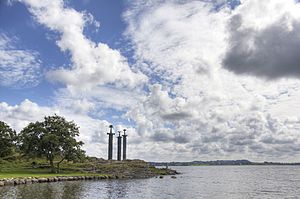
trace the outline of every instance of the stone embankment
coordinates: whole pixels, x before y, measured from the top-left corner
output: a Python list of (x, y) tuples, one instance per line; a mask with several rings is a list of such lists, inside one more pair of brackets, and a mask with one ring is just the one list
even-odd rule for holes
[(25, 184), (42, 183), (51, 182), (68, 181), (87, 180), (93, 180), (112, 179), (116, 179), (117, 177), (118, 176), (108, 175), (105, 175), (101, 176), (82, 176), (64, 177), (56, 177), (42, 178), (44, 177), (38, 178), (29, 177), (27, 178), (19, 178), (13, 179), (15, 178), (5, 179), (0, 179), (0, 187), (4, 186), (8, 186)]

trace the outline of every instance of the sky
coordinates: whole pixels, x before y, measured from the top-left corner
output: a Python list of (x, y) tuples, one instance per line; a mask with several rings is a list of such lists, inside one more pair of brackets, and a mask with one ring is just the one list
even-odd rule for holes
[(152, 161), (178, 161), (232, 159), (248, 159), (254, 161), (300, 162), (300, 156), (300, 3), (295, 0), (126, 0), (0, 0), (0, 120), (7, 123), (18, 132), (31, 122), (42, 121), (44, 116), (57, 114), (75, 122), (80, 128), (80, 135), (78, 139), (85, 143), (84, 148), (89, 156), (107, 158), (108, 125), (113, 124), (115, 132), (126, 128), (128, 133), (128, 158)]

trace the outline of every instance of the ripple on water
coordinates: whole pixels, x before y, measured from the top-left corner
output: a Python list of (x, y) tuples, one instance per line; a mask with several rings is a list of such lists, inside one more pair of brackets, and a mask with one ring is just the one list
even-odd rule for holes
[(294, 166), (214, 166), (203, 166), (199, 167), (173, 167), (181, 173), (175, 180), (168, 176), (162, 179), (156, 178), (132, 180), (112, 180), (90, 181), (77, 181), (21, 185), (13, 187), (0, 187), (0, 198), (33, 199), (47, 198), (64, 199), (111, 198), (131, 198), (129, 199), (142, 198), (198, 198), (258, 198), (297, 198), (300, 194), (300, 167)]

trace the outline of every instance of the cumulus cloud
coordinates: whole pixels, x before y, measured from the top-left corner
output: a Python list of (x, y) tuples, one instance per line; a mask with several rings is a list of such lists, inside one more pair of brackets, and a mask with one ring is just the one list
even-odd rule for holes
[[(216, 2), (208, 1), (177, 1), (141, 1), (129, 2), (129, 7), (125, 13), (124, 18), (128, 24), (126, 35), (133, 45), (136, 60), (139, 66), (151, 79), (155, 84), (150, 87), (150, 91), (146, 99), (128, 112), (127, 116), (136, 121), (138, 134), (176, 150), (178, 158), (183, 154), (191, 158), (200, 157), (209, 159), (212, 155), (216, 158), (228, 157), (237, 158), (249, 157), (258, 160), (266, 158), (285, 157), (295, 157), (298, 153), (297, 146), (299, 139), (297, 135), (298, 123), (296, 119), (291, 126), (286, 126), (286, 118), (278, 119), (284, 109), (290, 108), (282, 106), (276, 115), (270, 115), (271, 109), (281, 106), (281, 99), (289, 93), (288, 99), (299, 99), (294, 93), (300, 85), (298, 80), (282, 80), (270, 83), (262, 79), (244, 76), (237, 76), (223, 69), (223, 57), (228, 54), (227, 33), (227, 25), (237, 11), (233, 11), (224, 4), (223, 8), (216, 9)], [(264, 142), (266, 137), (273, 140), (268, 143)], [(282, 137), (289, 137), (287, 141)], [(174, 144), (174, 149), (169, 145)], [(295, 142), (289, 142), (292, 138)], [(285, 140), (281, 143), (276, 141)], [(269, 23), (266, 19), (265, 24)]]
[(300, 31), (300, 7), (299, 3), (293, 0), (282, 1), (280, 0), (269, 0), (265, 1), (254, 0), (250, 1), (242, 1), (242, 4), (234, 10), (228, 24), (229, 38), (228, 50), (223, 61), (224, 67), (238, 74), (246, 74), (264, 77), (270, 79), (285, 77), (299, 77), (300, 73), (300, 59), (298, 55), (298, 52), (300, 48), (300, 39), (299, 35)]
[[(126, 58), (122, 56), (118, 50), (111, 49), (109, 46), (103, 43), (95, 43), (86, 37), (83, 33), (86, 24), (95, 21), (91, 15), (84, 12), (79, 12), (65, 5), (63, 0), (49, 0), (45, 1), (31, 0), (24, 0), (23, 2), (28, 6), (29, 10), (34, 16), (37, 21), (51, 30), (59, 33), (60, 39), (56, 42), (62, 51), (70, 53), (73, 64), (70, 69), (62, 68), (57, 70), (51, 71), (47, 74), (47, 78), (51, 81), (64, 83), (63, 84), (89, 88), (99, 85), (103, 85), (108, 83), (116, 85), (119, 87), (125, 86), (134, 87), (146, 80), (146, 77), (140, 73), (132, 71), (127, 62)], [(96, 21), (96, 28), (100, 25)]]
[(219, 65), (215, 62), (223, 49), (223, 32), (224, 24), (222, 21), (226, 19), (226, 11), (222, 11), (213, 13), (209, 12), (213, 9), (213, 4), (209, 4), (202, 1), (153, 1), (149, 2), (141, 1), (135, 1), (128, 10), (124, 13), (124, 17), (128, 24), (126, 35), (131, 41), (134, 48), (136, 57), (142, 70), (150, 76), (159, 76), (160, 79), (173, 83), (179, 82), (184, 78), (193, 78), (194, 73), (206, 74), (211, 72), (210, 64)]
[[(60, 39), (56, 42), (62, 50), (70, 53), (73, 65), (70, 69), (64, 68), (48, 73), (48, 79), (61, 81), (67, 87), (56, 91), (57, 106), (51, 107), (40, 107), (27, 99), (19, 105), (12, 106), (5, 103), (0, 103), (0, 118), (14, 126), (21, 126), (31, 120), (35, 120), (57, 111), (68, 119), (73, 120), (81, 126), (81, 139), (86, 143), (85, 148), (90, 154), (106, 158), (107, 148), (107, 131), (108, 121), (99, 119), (107, 109), (125, 119), (130, 119), (130, 125), (118, 124), (114, 130), (128, 128), (128, 147), (130, 158), (141, 158), (152, 161), (224, 158), (248, 158), (254, 160), (283, 160), (292, 161), (299, 160), (299, 149), (300, 139), (298, 135), (300, 125), (298, 113), (288, 106), (290, 101), (299, 101), (300, 81), (293, 79), (283, 79), (270, 82), (250, 76), (238, 76), (221, 67), (233, 48), (228, 48), (227, 25), (239, 24), (239, 29), (231, 31), (230, 42), (233, 34), (252, 34), (244, 30), (255, 27), (255, 37), (267, 37), (265, 31), (281, 18), (274, 14), (267, 17), (262, 13), (271, 12), (274, 8), (255, 12), (257, 7), (249, 1), (242, 1), (240, 6), (232, 10), (227, 1), (129, 1), (127, 10), (124, 14), (124, 19), (128, 25), (125, 34), (131, 43), (136, 63), (134, 67), (147, 75), (150, 81), (146, 88), (141, 90), (145, 77), (132, 69), (121, 54), (102, 43), (96, 44), (83, 35), (84, 26), (94, 20), (85, 13), (81, 13), (64, 5), (63, 1), (50, 1), (24, 0), (37, 21), (52, 30), (59, 33)], [(258, 23), (250, 17), (258, 17), (259, 12), (263, 19)], [(288, 10), (289, 1), (284, 8), (276, 6), (280, 10)], [(255, 1), (258, 5), (266, 5), (261, 2)], [(115, 76), (110, 80), (110, 72)], [(266, 44), (274, 39), (270, 37)], [(283, 16), (282, 12), (278, 12), (279, 16)], [(279, 43), (284, 41), (277, 38)], [(66, 20), (60, 20), (62, 16)], [(109, 67), (111, 71), (105, 71)], [(282, 117), (283, 112), (287, 113)]]
[(59, 114), (59, 110), (52, 109), (48, 107), (41, 107), (35, 103), (27, 99), (26, 99), (18, 105), (12, 106), (4, 102), (0, 102), (0, 120), (4, 121), (13, 127), (18, 132), (23, 128), (30, 122), (34, 122), (38, 120), (42, 120), (45, 115), (57, 113)]
[(22, 2), (26, 5), (36, 21), (59, 35), (59, 39), (55, 42), (63, 52), (70, 54), (72, 65), (68, 67), (55, 69), (46, 73), (46, 78), (51, 82), (57, 82), (62, 83), (64, 87), (55, 92), (55, 103), (61, 108), (65, 109), (70, 108), (79, 113), (85, 114), (89, 113), (95, 116), (103, 116), (112, 109), (119, 111), (124, 111), (136, 103), (141, 97), (142, 90), (145, 82), (147, 82), (147, 77), (140, 72), (132, 68), (128, 63), (126, 58), (117, 49), (111, 49), (106, 43), (95, 43), (84, 34), (87, 27), (92, 26), (97, 29), (100, 27), (100, 23), (91, 14), (86, 11), (80, 12), (72, 8), (64, 0), (49, 0), (41, 2), (34, 0), (23, 0)]
[[(106, 132), (103, 131), (108, 128), (109, 123), (104, 120), (99, 120), (93, 119), (85, 115), (74, 112), (70, 112), (69, 110), (62, 109), (58, 107), (43, 107), (27, 99), (18, 105), (12, 106), (4, 102), (0, 102), (0, 120), (7, 123), (18, 132), (31, 122), (42, 121), (45, 116), (56, 114), (63, 116), (68, 120), (72, 120), (79, 125), (80, 129), (80, 135), (79, 139), (85, 143), (84, 147), (90, 155), (96, 155), (101, 157), (105, 157), (106, 139)], [(101, 139), (96, 140), (92, 140), (94, 134), (97, 134)]]
[[(85, 143), (83, 147), (87, 152), (88, 155), (106, 158), (107, 154), (107, 133), (109, 130), (108, 126), (112, 124), (105, 120), (96, 119), (75, 110), (69, 109), (65, 109), (61, 107), (47, 107), (41, 106), (27, 99), (17, 105), (12, 106), (4, 102), (0, 102), (0, 120), (7, 123), (18, 132), (31, 122), (42, 121), (45, 116), (56, 114), (65, 117), (69, 121), (74, 121), (80, 128), (80, 135), (78, 139)], [(136, 132), (135, 128), (125, 125), (119, 124), (114, 126), (114, 131), (122, 130), (126, 127), (129, 138), (128, 141), (128, 157), (133, 159), (140, 158), (139, 153), (141, 151), (143, 151), (145, 146), (150, 146), (151, 142), (148, 140), (143, 138)], [(116, 148), (113, 150), (116, 151)]]
[(34, 51), (26, 50), (17, 47), (18, 38), (14, 37), (10, 37), (6, 34), (0, 33), (0, 86), (10, 87), (21, 88), (28, 87), (34, 87), (39, 83), (41, 62), (38, 57), (38, 53)]

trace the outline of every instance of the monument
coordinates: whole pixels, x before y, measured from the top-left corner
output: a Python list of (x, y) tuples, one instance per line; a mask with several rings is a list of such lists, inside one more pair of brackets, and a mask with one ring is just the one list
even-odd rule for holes
[(119, 134), (117, 138), (117, 145), (118, 143), (117, 148), (117, 160), (120, 161), (121, 161), (121, 142), (122, 140), (121, 131), (118, 131)]
[(112, 132), (113, 126), (114, 125), (110, 125), (109, 127), (110, 129), (110, 133), (106, 133), (109, 135), (108, 148), (108, 160), (112, 160), (113, 152), (113, 135), (116, 135)]
[(123, 138), (123, 160), (126, 160), (126, 149), (127, 145), (126, 147), (127, 143), (127, 140), (126, 129), (123, 130), (124, 132), (123, 136), (122, 134)]

